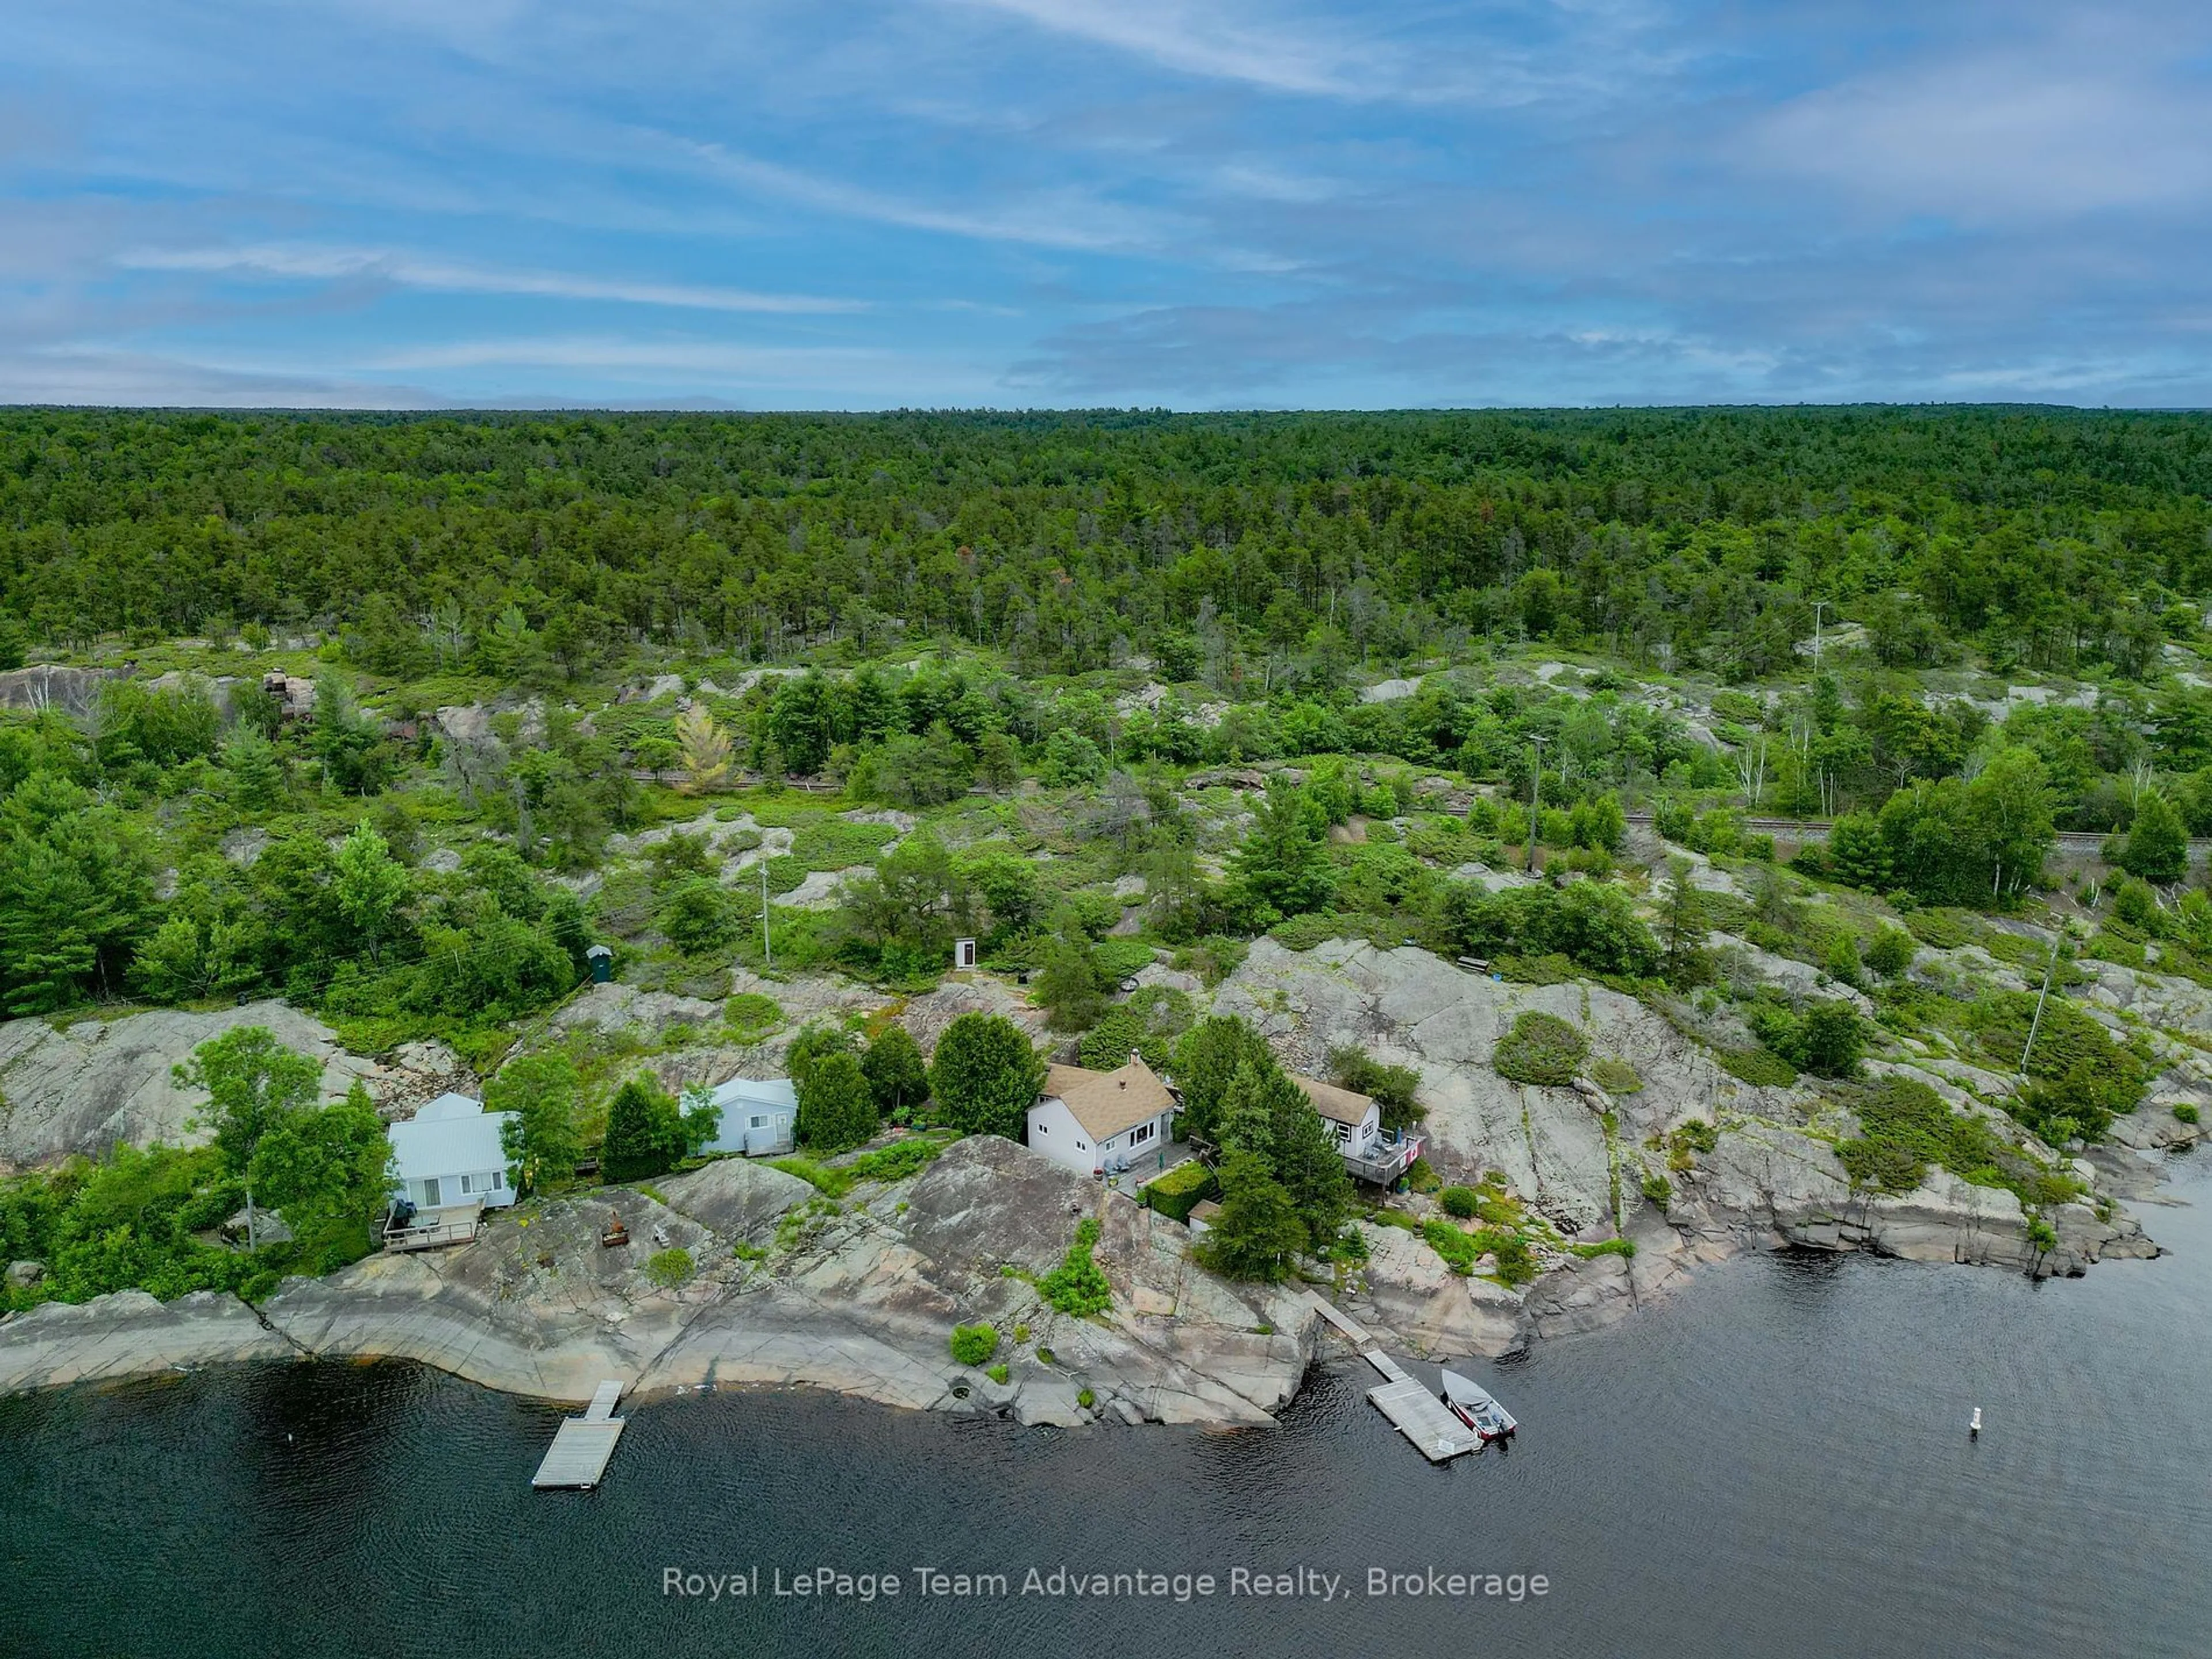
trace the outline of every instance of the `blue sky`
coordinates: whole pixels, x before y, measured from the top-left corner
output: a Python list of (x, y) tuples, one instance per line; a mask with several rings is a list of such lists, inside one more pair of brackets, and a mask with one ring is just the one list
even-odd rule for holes
[(0, 44), (0, 401), (400, 406), (597, 404), (756, 408), (984, 405), (1384, 406), (1899, 398), (2203, 406), (2212, 396), (2212, 7), (2197, 3), (1675, 3), (1657, 0), (1475, 4), (1237, 0), (76, 0), (15, 9)]

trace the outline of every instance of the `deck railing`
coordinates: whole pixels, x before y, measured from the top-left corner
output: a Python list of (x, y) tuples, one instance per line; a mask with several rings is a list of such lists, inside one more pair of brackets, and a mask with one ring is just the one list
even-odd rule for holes
[(1418, 1136), (1387, 1133), (1379, 1138), (1369, 1152), (1363, 1154), (1346, 1148), (1340, 1152), (1348, 1173), (1357, 1179), (1385, 1188), (1395, 1183), (1420, 1154), (1425, 1142)]
[(425, 1249), (471, 1242), (477, 1237), (481, 1220), (472, 1218), (465, 1220), (396, 1226), (386, 1225), (384, 1234), (384, 1248), (386, 1251), (401, 1252)]

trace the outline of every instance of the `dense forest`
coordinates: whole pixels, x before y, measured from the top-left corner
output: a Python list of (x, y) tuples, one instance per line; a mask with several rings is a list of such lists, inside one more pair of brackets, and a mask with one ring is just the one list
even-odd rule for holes
[(444, 638), (488, 641), (515, 606), (561, 673), (587, 673), (641, 641), (778, 661), (823, 643), (945, 634), (1003, 652), (1020, 672), (1093, 671), (1133, 649), (1196, 652), (1224, 683), (1409, 656), (1508, 634), (1589, 644), (1638, 664), (1757, 678), (1781, 668), (1826, 600), (1864, 621), (1885, 663), (1930, 665), (1969, 644), (1997, 666), (2145, 672), (2171, 599), (2203, 592), (2212, 567), (2212, 422), (2198, 416), (1990, 408), (1354, 415), (421, 417), (9, 412), (0, 420), (0, 605), (36, 640), (76, 645), (112, 631), (142, 639), (262, 626), (354, 626), (383, 668), (404, 669)]
[[(1346, 1204), (1263, 1042), (1140, 970), (1213, 987), (1262, 935), (1295, 951), (1340, 938), (1423, 947), (1525, 982), (1597, 978), (1659, 1008), (1747, 1086), (1850, 1088), (1863, 1052), (1934, 1052), (2021, 1073), (2001, 1108), (2041, 1143), (1999, 1146), (1934, 1099), (1869, 1104), (1846, 1163), (1869, 1183), (1905, 1191), (1932, 1160), (2043, 1205), (2064, 1199), (2048, 1149), (2096, 1139), (2142, 1097), (2154, 1058), (2066, 1002), (2090, 957), (2212, 987), (2212, 901), (2191, 889), (2190, 836), (2212, 834), (2212, 417), (1989, 407), (1367, 415), (253, 416), (10, 410), (0, 423), (0, 1012), (293, 1000), (363, 1054), (436, 1038), (529, 1117), (517, 1180), (604, 1146), (617, 1164), (666, 1168), (703, 1133), (636, 1066), (644, 1039), (549, 1031), (605, 945), (626, 984), (714, 1005), (716, 1041), (775, 1046), (817, 1152), (863, 1145), (882, 1121), (1018, 1132), (1030, 1053), (1007, 1025), (925, 1072), (909, 1039), (787, 1020), (785, 976), (835, 974), (900, 997), (938, 986), (959, 935), (1090, 1065), (1148, 1056), (1251, 1152), (1257, 1273), (1331, 1237)], [(362, 1247), (364, 1101), (268, 1155), (165, 1152), (6, 1188), (0, 1223), (82, 1246), (46, 1294), (235, 1281), (247, 1270), (188, 1241), (255, 1176), (345, 1175), (301, 1261)], [(1412, 1076), (1342, 1052), (1333, 1073), (1411, 1121)], [(1562, 1036), (1534, 1032), (1524, 1082), (1551, 1079)], [(2053, 861), (2062, 829), (2108, 836), (2094, 855)], [(1756, 817), (1833, 820), (1778, 842)], [(2058, 990), (2050, 1008), (1972, 966)]]

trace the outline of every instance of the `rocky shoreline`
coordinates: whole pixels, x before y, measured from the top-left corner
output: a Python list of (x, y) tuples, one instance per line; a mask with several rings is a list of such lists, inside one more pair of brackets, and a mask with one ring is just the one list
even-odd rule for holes
[[(1314, 1354), (1317, 1315), (1292, 1291), (1225, 1285), (1188, 1261), (1182, 1227), (1001, 1139), (960, 1141), (917, 1177), (860, 1187), (834, 1205), (794, 1176), (732, 1158), (656, 1185), (524, 1206), (492, 1222), (476, 1243), (447, 1251), (370, 1258), (324, 1280), (289, 1280), (258, 1310), (226, 1294), (200, 1293), (165, 1304), (134, 1291), (73, 1306), (52, 1303), (0, 1322), (0, 1393), (131, 1377), (222, 1363), (307, 1358), (411, 1358), (499, 1390), (558, 1401), (585, 1401), (609, 1376), (642, 1395), (704, 1387), (799, 1383), (911, 1408), (1006, 1412), (1024, 1423), (1079, 1424), (1096, 1419), (1261, 1425), (1290, 1400)], [(1056, 1266), (1085, 1215), (1102, 1223), (1095, 1257), (1115, 1290), (1114, 1310), (1096, 1322), (1066, 1317), (1043, 1303), (1032, 1281)], [(953, 1324), (981, 1321), (1000, 1330), (1006, 1382), (952, 1361), (946, 1340)], [(690, 1251), (696, 1270), (679, 1285), (659, 1282), (646, 1264), (662, 1248)], [(636, 1243), (605, 1249), (599, 1237), (618, 1213)]]
[[(0, 1319), (0, 1394), (240, 1360), (409, 1358), (507, 1392), (574, 1401), (611, 1376), (639, 1393), (759, 1384), (815, 1386), (910, 1408), (1002, 1413), (1028, 1424), (1122, 1420), (1263, 1425), (1295, 1395), (1320, 1339), (1304, 1289), (1229, 1285), (1193, 1265), (1184, 1228), (1001, 1139), (973, 1138), (903, 1182), (860, 1184), (834, 1202), (784, 1171), (732, 1159), (653, 1185), (525, 1204), (459, 1249), (368, 1260), (323, 1280), (289, 1280), (260, 1308), (208, 1293), (166, 1304), (134, 1291)], [(1745, 1085), (1715, 1061), (1727, 1030), (1686, 1035), (1683, 1020), (1597, 984), (1504, 984), (1419, 951), (1338, 940), (1297, 952), (1263, 938), (1210, 999), (1263, 1031), (1291, 1065), (1312, 1072), (1342, 1042), (1419, 1071), (1430, 1162), (1448, 1182), (1493, 1172), (1571, 1245), (1626, 1239), (1633, 1251), (1546, 1253), (1526, 1287), (1454, 1273), (1414, 1231), (1362, 1222), (1369, 1260), (1331, 1287), (1346, 1310), (1402, 1351), (1434, 1358), (1504, 1354), (1539, 1340), (1598, 1328), (1666, 1294), (1700, 1266), (1747, 1249), (1802, 1247), (2070, 1276), (2100, 1260), (2160, 1253), (2122, 1201), (2154, 1196), (2162, 1156), (2200, 1136), (2170, 1106), (2212, 1101), (2212, 1063), (2195, 1047), (2160, 1036), (2167, 1064), (2143, 1108), (2074, 1169), (2084, 1194), (2054, 1209), (2040, 1241), (2014, 1195), (1932, 1169), (1914, 1192), (1888, 1196), (1854, 1189), (1834, 1147), (1855, 1127), (1815, 1090)], [(193, 1019), (292, 1019), (335, 1090), (366, 1069), (305, 1016), (268, 1004), (227, 1016), (137, 1015), (106, 1027), (0, 1026), (0, 1069), (18, 1091), (3, 1151), (19, 1160), (93, 1128), (141, 1139), (173, 1130), (185, 1108), (167, 1079), (167, 1052), (201, 1038)], [(1575, 1024), (1621, 1086), (1537, 1087), (1507, 1082), (1489, 1064), (1499, 1036), (1530, 1010)], [(1097, 1217), (1115, 1309), (1094, 1322), (1059, 1316), (1036, 1292), (1085, 1215)], [(2193, 986), (2108, 969), (2084, 1004), (2117, 1023), (2123, 1006), (2188, 1031), (2212, 1023), (2212, 1000)], [(1906, 1053), (1869, 1064), (1928, 1082), (1960, 1109), (1983, 1111), (1992, 1079), (1942, 1054)], [(1006, 1382), (951, 1360), (950, 1327), (982, 1320), (1000, 1329)], [(450, 1056), (427, 1052), (374, 1070), (371, 1085), (400, 1103), (447, 1073)], [(823, 980), (778, 985), (793, 1013), (872, 1002), (864, 988)], [(996, 983), (960, 981), (907, 1012), (925, 1024), (957, 1004), (1008, 998)], [(633, 1003), (596, 987), (562, 1017), (627, 1018)], [(1668, 1156), (1669, 1136), (1694, 1119), (1721, 1131), (1694, 1158)], [(694, 1270), (677, 1284), (657, 1281), (645, 1263), (660, 1248), (689, 1251)], [(636, 1244), (604, 1250), (599, 1234), (619, 1214)], [(688, 1073), (699, 1055), (678, 1048), (665, 1064)]]

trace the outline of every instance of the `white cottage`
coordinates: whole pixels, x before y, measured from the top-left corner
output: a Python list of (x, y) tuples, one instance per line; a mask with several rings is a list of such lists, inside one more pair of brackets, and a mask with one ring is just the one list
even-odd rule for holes
[(448, 1221), (459, 1220), (458, 1213), (514, 1205), (517, 1197), (508, 1177), (501, 1130), (514, 1113), (487, 1113), (479, 1101), (450, 1091), (424, 1104), (410, 1121), (392, 1124), (388, 1130), (395, 1175), (394, 1194), (412, 1204), (422, 1224), (434, 1223), (441, 1212)]
[(1137, 1055), (1122, 1066), (1107, 1073), (1063, 1065), (1050, 1065), (1042, 1095), (1027, 1114), (1027, 1143), (1030, 1148), (1079, 1173), (1091, 1174), (1129, 1169), (1145, 1159), (1156, 1159), (1171, 1138), (1176, 1100), (1165, 1084)]
[(755, 1157), (793, 1151), (797, 1102), (794, 1085), (787, 1079), (757, 1079), (738, 1078), (727, 1080), (708, 1093), (707, 1099), (722, 1112), (716, 1135), (701, 1150), (711, 1153), (742, 1153)]
[(1421, 1152), (1421, 1139), (1381, 1129), (1379, 1106), (1370, 1096), (1296, 1074), (1291, 1079), (1303, 1091), (1333, 1133), (1349, 1174), (1359, 1179), (1386, 1186), (1394, 1182)]

